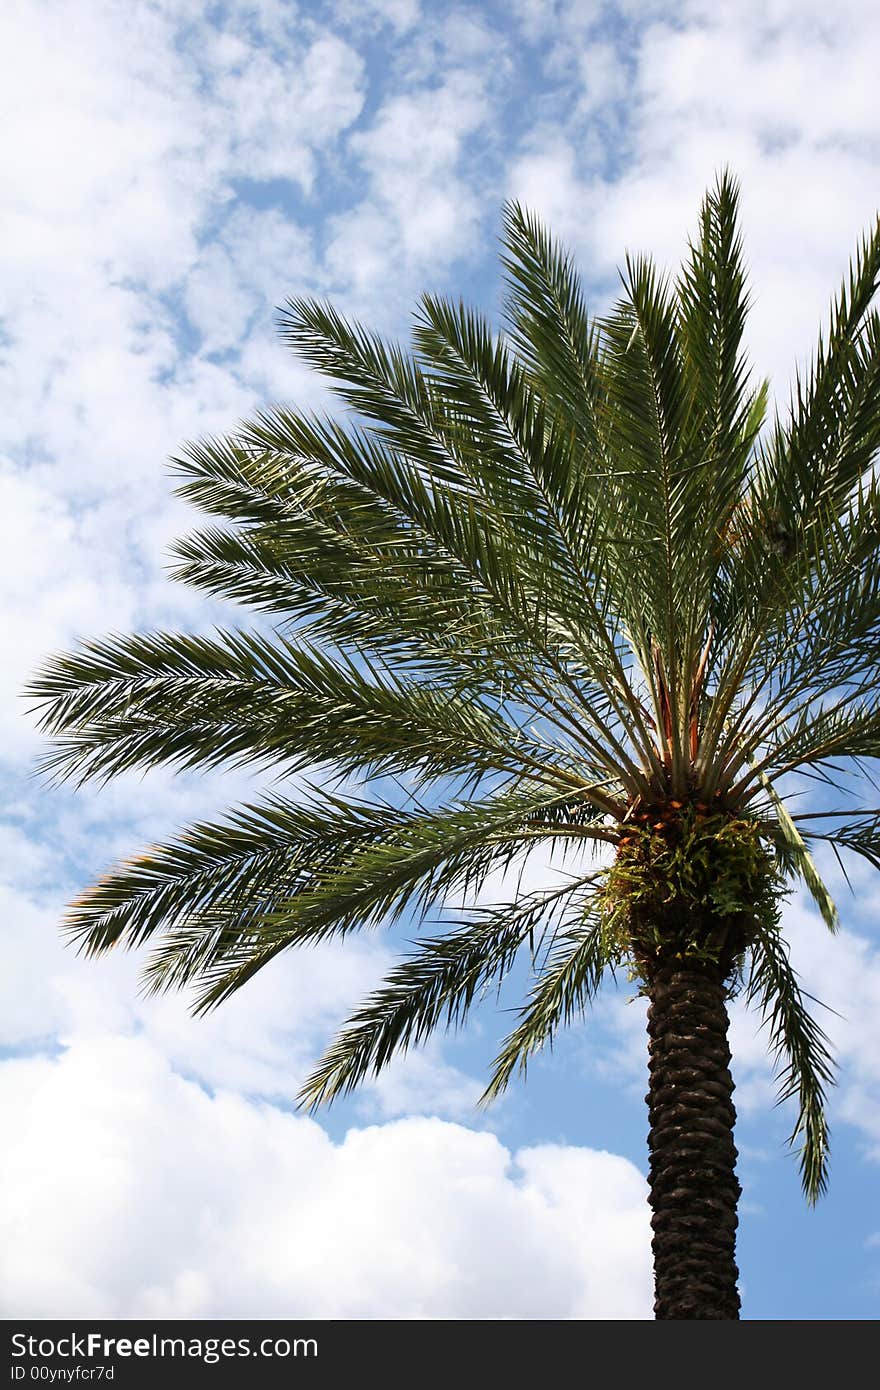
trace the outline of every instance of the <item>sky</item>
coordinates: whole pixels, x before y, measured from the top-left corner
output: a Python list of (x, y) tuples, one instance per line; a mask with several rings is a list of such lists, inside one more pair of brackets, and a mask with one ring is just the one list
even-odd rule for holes
[[(2, 563), (0, 1104), (8, 1137), (0, 1154), (0, 1311), (6, 1318), (650, 1318), (643, 1004), (614, 988), (488, 1112), (474, 1105), (509, 1017), (490, 995), (462, 1036), (437, 1039), (316, 1121), (295, 1110), (292, 1097), (335, 1029), (393, 962), (399, 941), (380, 932), (280, 959), (209, 1019), (193, 1020), (181, 997), (142, 998), (135, 956), (82, 961), (64, 943), (57, 927), (66, 901), (118, 858), (255, 793), (246, 773), (128, 776), (99, 789), (50, 790), (33, 775), (41, 741), (18, 693), (38, 662), (84, 637), (165, 626), (198, 631), (249, 620), (169, 580), (167, 546), (196, 520), (173, 494), (166, 461), (187, 440), (222, 431), (272, 400), (328, 409), (322, 383), (282, 346), (272, 315), (287, 295), (319, 295), (386, 334), (403, 334), (419, 292), (461, 293), (494, 316), (502, 294), (496, 247), (504, 199), (526, 202), (573, 248), (595, 311), (609, 304), (625, 250), (649, 250), (673, 268), (682, 256), (704, 190), (726, 163), (742, 180), (742, 221), (754, 299), (748, 338), (755, 362), (784, 402), (794, 367), (805, 362), (858, 238), (880, 206), (880, 113), (876, 87), (880, 8), (869, 0), (685, 0), (681, 3), (515, 0), (450, 5), (422, 0), (229, 0), (7, 0), (0, 10), (0, 204), (0, 552)], [(880, 881), (853, 865), (852, 894), (829, 864), (844, 924), (835, 940), (798, 895), (784, 912), (793, 960), (823, 1011), (841, 1066), (832, 1104), (832, 1189), (814, 1211), (804, 1204), (759, 1020), (734, 1006), (732, 1024), (742, 1195), (739, 1252), (744, 1317), (755, 1319), (875, 1319), (880, 1301), (880, 942)], [(537, 885), (551, 869), (531, 861), (523, 881)]]

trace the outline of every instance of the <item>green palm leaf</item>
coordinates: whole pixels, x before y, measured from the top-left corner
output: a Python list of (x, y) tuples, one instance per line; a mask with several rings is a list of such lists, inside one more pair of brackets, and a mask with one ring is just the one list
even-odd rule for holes
[(561, 907), (596, 877), (591, 875), (568, 882), (561, 888), (533, 893), (508, 906), (473, 911), (461, 926), (438, 937), (427, 937), (418, 942), (416, 954), (402, 961), (390, 974), (386, 983), (357, 1010), (300, 1092), (301, 1101), (314, 1108), (352, 1090), (369, 1074), (378, 1074), (397, 1054), (426, 1039), (441, 1022), (457, 1027), (463, 1024), (476, 997), (494, 980), (500, 982), (510, 969), (521, 947), (528, 940), (533, 958)]
[(798, 1116), (789, 1142), (796, 1144), (800, 1141), (800, 1162), (804, 1191), (810, 1201), (815, 1202), (827, 1186), (828, 1128), (825, 1113), (825, 1091), (833, 1081), (834, 1071), (826, 1036), (807, 1010), (784, 944), (774, 931), (760, 931), (752, 945), (752, 968), (748, 983), (748, 999), (759, 1004), (769, 1029), (771, 1046), (777, 1059), (785, 1059), (780, 1081), (779, 1102), (794, 1098), (798, 1100)]
[(530, 1057), (553, 1040), (558, 1029), (569, 1024), (574, 1016), (582, 1014), (597, 991), (605, 968), (615, 963), (617, 957), (598, 920), (585, 923), (560, 935), (554, 942), (545, 966), (538, 974), (516, 1028), (504, 1041), (494, 1062), (491, 1076), (483, 1098), (487, 1101), (497, 1097), (506, 1089), (517, 1068), (524, 1074)]

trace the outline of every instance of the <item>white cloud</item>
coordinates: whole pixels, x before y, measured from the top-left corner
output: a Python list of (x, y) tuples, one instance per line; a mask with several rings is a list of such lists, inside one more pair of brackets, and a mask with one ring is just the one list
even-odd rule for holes
[(211, 1096), (173, 1071), (147, 1040), (99, 1035), (54, 1059), (9, 1060), (0, 1067), (3, 1107), (14, 1119), (0, 1164), (4, 1234), (0, 1294), (5, 1316), (166, 1317), (638, 1318), (650, 1316), (649, 1230), (643, 1178), (628, 1161), (607, 1153), (547, 1144), (510, 1154), (493, 1136), (434, 1119), (413, 1119), (352, 1131), (337, 1145), (312, 1121), (226, 1093)]
[[(442, 1044), (437, 1040), (433, 1040), (397, 1058), (375, 1078), (371, 1078), (360, 1090), (359, 1109), (368, 1115), (386, 1118), (408, 1115), (436, 1114), (474, 1124), (480, 1116), (477, 1107), (485, 1083), (451, 1065), (442, 1057)], [(493, 1128), (497, 1120), (497, 1107), (492, 1116), (485, 1119), (486, 1128)]]
[(333, 220), (326, 262), (333, 275), (349, 285), (358, 311), (384, 322), (389, 314), (388, 287), (394, 282), (393, 312), (400, 314), (404, 284), (408, 290), (429, 270), (434, 273), (475, 247), (474, 236), (484, 208), (472, 169), (464, 172), (463, 144), (485, 126), (490, 116), (486, 77), (477, 70), (452, 67), (438, 83), (434, 78), (384, 102), (367, 129), (352, 136), (349, 145), (368, 176), (368, 197)]
[[(846, 5), (840, 28), (823, 23), (820, 7), (784, 4), (777, 7), (691, 5), (671, 18), (664, 8), (635, 7), (637, 26), (629, 42), (625, 126), (612, 137), (617, 156), (609, 160), (608, 139), (583, 104), (574, 103), (566, 119), (541, 121), (531, 128), (508, 168), (507, 191), (535, 207), (577, 251), (582, 269), (602, 299), (614, 292), (624, 249), (652, 251), (661, 263), (676, 268), (684, 254), (702, 193), (721, 166), (728, 162), (743, 182), (742, 223), (754, 294), (749, 340), (758, 371), (769, 374), (782, 401), (794, 363), (808, 355), (860, 234), (877, 211), (875, 103), (870, 66), (880, 24), (874, 7)], [(612, 100), (621, 78), (608, 58), (606, 38), (573, 42), (570, 34), (565, 41), (587, 75), (594, 64), (597, 80)], [(601, 119), (617, 118), (605, 103)]]
[(136, 601), (129, 585), (119, 582), (118, 542), (110, 529), (96, 524), (95, 513), (76, 512), (60, 496), (31, 477), (16, 472), (10, 463), (0, 462), (0, 546), (6, 562), (3, 584), (4, 620), (1, 644), (4, 655), (0, 685), (0, 739), (4, 758), (32, 757), (37, 742), (21, 719), (26, 707), (19, 697), (25, 681), (45, 654), (67, 643), (74, 631), (87, 631), (98, 618), (109, 627), (126, 628), (132, 621)]
[(419, 0), (333, 0), (333, 12), (340, 21), (374, 30), (386, 25), (391, 26), (398, 35), (412, 29), (423, 16)]

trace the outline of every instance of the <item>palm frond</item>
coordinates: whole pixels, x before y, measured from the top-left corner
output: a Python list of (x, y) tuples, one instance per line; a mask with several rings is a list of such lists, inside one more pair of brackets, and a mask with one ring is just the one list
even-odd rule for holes
[[(281, 611), (290, 625), (306, 625), (335, 644), (414, 653), (430, 666), (439, 662), (469, 669), (471, 680), (491, 684), (491, 675), (510, 685), (507, 654), (522, 650), (523, 643), (472, 575), (417, 524), (399, 513), (371, 489), (339, 474), (333, 450), (338, 438), (326, 440), (310, 422), (286, 414), (261, 417), (250, 426), (247, 447), (239, 439), (193, 447), (176, 465), (186, 479), (177, 492), (216, 514), (239, 523), (235, 532), (213, 528), (178, 544), (176, 577), (221, 596), (239, 598)], [(250, 509), (236, 508), (240, 486), (247, 488)]]
[(820, 818), (825, 819), (834, 815), (845, 819), (843, 824), (837, 824), (830, 830), (803, 829), (805, 838), (830, 844), (834, 850), (845, 849), (862, 856), (872, 867), (880, 870), (880, 811), (862, 811), (854, 816), (852, 812), (820, 813), (798, 817), (799, 827), (808, 819)]
[(800, 1165), (805, 1196), (814, 1203), (827, 1187), (828, 1129), (825, 1113), (825, 1090), (834, 1080), (834, 1069), (826, 1035), (808, 1012), (785, 946), (778, 933), (760, 929), (751, 947), (752, 966), (747, 985), (747, 999), (758, 1005), (769, 1028), (771, 1046), (780, 1065), (785, 1061), (780, 1077), (779, 1102), (796, 1097), (798, 1104), (797, 1119), (789, 1142), (794, 1145), (800, 1140)]
[(796, 379), (787, 428), (774, 434), (769, 474), (772, 500), (777, 506), (790, 507), (810, 525), (809, 516), (818, 505), (828, 502), (839, 507), (845, 503), (853, 486), (863, 477), (880, 444), (880, 408), (877, 401), (877, 385), (880, 380), (880, 317), (870, 309), (880, 284), (880, 218), (862, 239), (832, 309), (826, 338), (821, 337), (807, 379)]
[(788, 708), (803, 694), (824, 696), (842, 683), (849, 682), (874, 668), (880, 631), (880, 488), (875, 477), (866, 484), (859, 484), (842, 518), (826, 513), (821, 533), (814, 537), (812, 571), (789, 606), (787, 625), (770, 625), (744, 678), (748, 682), (760, 681), (766, 693), (767, 713)]
[(581, 906), (581, 922), (567, 931), (558, 933), (543, 968), (537, 975), (516, 1027), (504, 1041), (494, 1061), (491, 1077), (482, 1099), (486, 1102), (500, 1095), (507, 1087), (515, 1070), (526, 1072), (529, 1059), (538, 1051), (551, 1044), (557, 1031), (583, 1012), (598, 989), (605, 969), (618, 959), (599, 920), (590, 916)]
[[(465, 307), (425, 295), (414, 337), (443, 393), (443, 400), (468, 442), (465, 465), (481, 491), (518, 517), (518, 529), (535, 542), (540, 559), (534, 582), (539, 591), (552, 584), (560, 588), (561, 615), (572, 634), (585, 672), (612, 704), (626, 742), (649, 760), (650, 741), (642, 712), (632, 695), (618, 652), (619, 619), (608, 599), (614, 588), (607, 583), (606, 562), (609, 551), (588, 470), (571, 449), (570, 429), (549, 415), (543, 399), (533, 391), (524, 373), (483, 318)], [(630, 756), (607, 725), (599, 730), (625, 765)]]
[(777, 852), (784, 867), (801, 878), (808, 889), (829, 931), (836, 933), (840, 926), (839, 914), (835, 903), (819, 872), (807, 845), (796, 823), (792, 818), (777, 790), (763, 772), (759, 774), (759, 780), (775, 815), (778, 831), (776, 838)]
[(571, 461), (576, 469), (587, 473), (590, 458), (602, 457), (603, 444), (599, 407), (605, 393), (599, 361), (599, 332), (589, 317), (580, 282), (571, 255), (554, 241), (536, 217), (518, 203), (511, 201), (503, 208), (504, 244), (502, 263), (507, 273), (508, 294), (504, 311), (513, 346), (541, 400), (553, 403), (568, 424), (578, 445)]
[(748, 390), (750, 370), (742, 345), (749, 303), (741, 237), (737, 225), (739, 186), (728, 170), (723, 172), (701, 206), (699, 233), (677, 283), (677, 297), (680, 308), (679, 333), (690, 392), (690, 410), (695, 413), (703, 457), (710, 463), (704, 483), (718, 509), (718, 540), (723, 538), (723, 522), (739, 499), (749, 454), (762, 422), (761, 396)]
[(538, 787), (521, 787), (479, 801), (410, 809), (316, 792), (297, 804), (278, 797), (238, 810), (222, 823), (196, 825), (170, 842), (123, 864), (88, 890), (70, 908), (69, 929), (88, 954), (104, 951), (121, 939), (132, 947), (161, 931), (161, 938), (147, 966), (146, 979), (152, 991), (196, 983), (201, 990), (199, 1008), (212, 1007), (251, 975), (253, 961), (284, 946), (395, 920), (406, 910), (426, 911), (452, 894), (475, 892), (489, 872), (506, 868), (515, 856), (539, 841), (581, 846), (606, 837), (602, 819), (576, 798), (553, 796)]
[(55, 657), (30, 684), (29, 693), (42, 711), (41, 727), (54, 735), (54, 747), (43, 763), (44, 770), (62, 778), (108, 777), (135, 767), (171, 762), (186, 767), (259, 762), (281, 764), (288, 772), (333, 761), (340, 772), (416, 772), (431, 779), (458, 774), (522, 773), (529, 766), (540, 776), (549, 776), (558, 752), (558, 774), (570, 785), (584, 784), (571, 755), (541, 744), (540, 739), (509, 722), (496, 706), (456, 683), (415, 681), (374, 665), (366, 672), (340, 652), (333, 657), (276, 636), (273, 642), (257, 634), (226, 631), (210, 639), (159, 633), (89, 643), (77, 653)]
[(267, 902), (274, 904), (280, 893), (292, 893), (368, 842), (381, 838), (400, 825), (400, 816), (385, 808), (337, 798), (326, 791), (297, 803), (279, 796), (233, 810), (221, 823), (197, 822), (164, 845), (150, 847), (134, 858), (124, 861), (74, 900), (67, 914), (67, 931), (87, 955), (99, 954), (120, 942), (135, 948), (161, 929), (168, 931), (217, 904), (239, 905), (258, 916)]
[(305, 1084), (298, 1099), (312, 1109), (354, 1089), (369, 1074), (377, 1075), (396, 1055), (425, 1040), (437, 1026), (462, 1027), (474, 1002), (493, 980), (500, 983), (527, 940), (533, 955), (568, 900), (596, 876), (591, 875), (566, 882), (564, 887), (532, 893), (514, 903), (487, 909), (473, 909), (459, 928), (418, 942), (417, 951), (393, 969), (384, 984), (354, 1013)]
[(807, 378), (797, 377), (787, 420), (777, 419), (767, 443), (759, 447), (739, 518), (725, 611), (739, 620), (729, 626), (729, 659), (718, 680), (726, 690), (738, 687), (763, 647), (770, 645), (766, 667), (772, 666), (772, 644), (787, 633), (790, 619), (819, 576), (833, 568), (838, 547), (834, 523), (849, 507), (854, 490), (870, 485), (880, 439), (880, 315), (870, 308), (880, 283), (880, 220), (861, 242), (832, 310), (827, 336), (821, 337)]
[(622, 531), (638, 542), (638, 553), (631, 556), (624, 578), (618, 569), (615, 591), (643, 671), (650, 684), (657, 729), (666, 729), (674, 794), (684, 790), (686, 702), (705, 637), (707, 562), (701, 520), (707, 491), (689, 403), (687, 379), (677, 332), (677, 307), (672, 291), (648, 257), (628, 258), (623, 278), (625, 294), (602, 324), (607, 406), (614, 448), (624, 466), (612, 485)]

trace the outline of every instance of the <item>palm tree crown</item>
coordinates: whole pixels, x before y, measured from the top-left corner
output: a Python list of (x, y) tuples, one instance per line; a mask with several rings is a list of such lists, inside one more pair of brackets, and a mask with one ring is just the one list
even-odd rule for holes
[[(806, 1194), (814, 1200), (827, 1180), (824, 1096), (833, 1071), (823, 1033), (808, 1013), (779, 928), (779, 905), (790, 881), (803, 879), (833, 931), (838, 917), (808, 849), (817, 838), (880, 863), (880, 813), (872, 810), (793, 814), (787, 807), (802, 777), (834, 790), (880, 748), (880, 709), (875, 686), (880, 618), (880, 498), (873, 468), (880, 442), (880, 319), (871, 306), (880, 273), (880, 224), (860, 244), (808, 373), (796, 381), (789, 410), (765, 425), (768, 384), (753, 384), (742, 346), (748, 304), (733, 177), (725, 172), (706, 196), (683, 270), (670, 281), (645, 256), (626, 258), (620, 298), (604, 318), (590, 319), (572, 259), (519, 204), (504, 208), (505, 332), (465, 305), (425, 295), (415, 316), (410, 349), (390, 346), (322, 303), (295, 298), (280, 312), (283, 339), (329, 380), (348, 414), (324, 419), (279, 406), (261, 412), (226, 438), (191, 444), (176, 462), (180, 494), (217, 520), (175, 546), (177, 579), (276, 616), (273, 630), (110, 637), (48, 661), (30, 686), (53, 744), (44, 767), (76, 782), (169, 762), (185, 768), (254, 763), (311, 777), (123, 863), (73, 903), (69, 928), (89, 953), (152, 942), (145, 975), (152, 990), (195, 984), (200, 1011), (219, 1004), (283, 949), (446, 905), (440, 932), (425, 935), (343, 1028), (301, 1093), (313, 1105), (345, 1092), (440, 1024), (460, 1024), (483, 991), (524, 955), (534, 976), (514, 1029), (501, 1046), (487, 1090), (490, 1096), (592, 998), (607, 967), (625, 969), (659, 1009), (672, 970), (713, 979), (726, 997), (743, 988), (766, 1017), (785, 1095), (797, 1098), (796, 1130)], [(499, 907), (453, 907), (537, 841), (570, 856), (565, 880)]]

